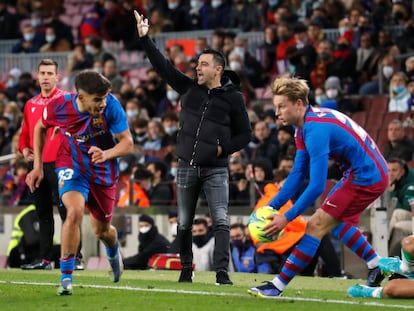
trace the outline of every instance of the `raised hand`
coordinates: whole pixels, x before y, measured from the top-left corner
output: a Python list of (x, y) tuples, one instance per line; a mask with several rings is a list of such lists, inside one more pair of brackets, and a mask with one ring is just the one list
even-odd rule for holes
[(135, 10), (134, 9), (134, 13), (137, 23), (137, 28), (139, 37), (143, 37), (144, 36), (148, 33), (149, 27), (148, 19), (146, 18), (141, 14), (140, 14)]

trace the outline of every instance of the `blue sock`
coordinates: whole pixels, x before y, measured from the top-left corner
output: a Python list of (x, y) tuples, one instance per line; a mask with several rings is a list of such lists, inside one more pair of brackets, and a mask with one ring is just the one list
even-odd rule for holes
[(282, 268), (278, 277), (277, 278), (280, 282), (278, 288), (283, 290), (285, 286), (289, 283), (294, 276), (302, 272), (302, 270), (308, 266), (312, 260), (317, 251), (320, 244), (320, 240), (312, 236), (305, 234), (297, 246), (293, 250), (286, 261)]
[(75, 265), (75, 257), (73, 256), (72, 256), (65, 258), (61, 258), (60, 261), (61, 281), (64, 279), (69, 278), (71, 281), (72, 279), (72, 273), (74, 269)]
[(117, 256), (118, 254), (119, 244), (118, 240), (114, 248), (110, 248), (109, 246), (106, 246), (106, 251), (107, 257), (111, 259)]

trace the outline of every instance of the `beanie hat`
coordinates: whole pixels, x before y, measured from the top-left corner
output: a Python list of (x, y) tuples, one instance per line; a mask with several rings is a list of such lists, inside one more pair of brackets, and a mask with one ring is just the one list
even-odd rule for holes
[(325, 81), (325, 85), (324, 86), (325, 90), (327, 90), (331, 88), (338, 89), (336, 90), (341, 90), (341, 84), (339, 78), (335, 76), (331, 76)]
[(154, 226), (154, 220), (151, 216), (144, 214), (142, 214), (139, 218), (139, 222), (146, 222), (150, 224), (152, 226)]

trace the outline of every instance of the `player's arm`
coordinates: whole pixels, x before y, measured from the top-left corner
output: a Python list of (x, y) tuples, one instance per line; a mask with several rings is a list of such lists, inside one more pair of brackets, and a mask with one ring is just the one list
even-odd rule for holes
[(87, 153), (90, 154), (92, 162), (97, 163), (102, 163), (108, 160), (127, 155), (133, 152), (133, 148), (134, 146), (132, 137), (129, 129), (128, 129), (118, 134), (113, 135), (118, 142), (114, 147), (106, 150), (103, 150), (96, 146), (92, 146)]
[(283, 186), (278, 194), (270, 201), (269, 205), (275, 209), (279, 209), (290, 199), (295, 195), (303, 181), (307, 176), (308, 169), (309, 165), (309, 157), (308, 153), (304, 150), (298, 150), (296, 154), (295, 159), (294, 165)]
[(46, 131), (48, 130), (40, 118), (34, 129), (34, 143), (33, 141), (34, 149), (34, 161), (33, 170), (28, 174), (26, 178), (26, 182), (32, 193), (37, 188), (38, 188), (43, 178), (43, 167), (42, 156), (46, 138)]
[(326, 155), (321, 155), (315, 158), (311, 158), (310, 165), (310, 170), (309, 183), (305, 190), (299, 198), (295, 203), (292, 208), (285, 213), (285, 216), (289, 222), (294, 219), (305, 211), (309, 207), (310, 207), (317, 198), (322, 194), (325, 189), (328, 169), (328, 162), (329, 158), (327, 153)]

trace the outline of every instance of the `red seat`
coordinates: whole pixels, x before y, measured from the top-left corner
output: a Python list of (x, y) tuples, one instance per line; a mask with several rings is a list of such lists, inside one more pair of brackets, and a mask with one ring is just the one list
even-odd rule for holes
[(373, 111), (368, 114), (366, 123), (365, 124), (365, 128), (368, 129), (380, 129), (383, 125), (384, 115), (385, 113), (381, 111), (379, 111), (373, 112)]
[(376, 142), (381, 152), (383, 152), (386, 144), (388, 140), (388, 130), (387, 128), (384, 128), (380, 129), (377, 137)]
[(376, 95), (372, 98), (371, 102), (372, 101), (370, 109), (370, 112), (381, 112), (386, 113), (384, 112), (388, 111), (388, 105), (389, 99), (388, 95)]
[(364, 111), (370, 111), (372, 103), (372, 98), (369, 96), (363, 96), (359, 98), (359, 102), (362, 107)]
[(365, 111), (359, 111), (352, 114), (352, 118), (356, 123), (362, 127), (366, 127), (365, 126), (367, 118), (367, 112)]
[(387, 112), (384, 117), (383, 122), (382, 128), (386, 128), (391, 121), (396, 119), (398, 120), (402, 120), (402, 114), (399, 112)]

